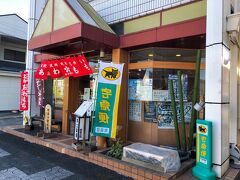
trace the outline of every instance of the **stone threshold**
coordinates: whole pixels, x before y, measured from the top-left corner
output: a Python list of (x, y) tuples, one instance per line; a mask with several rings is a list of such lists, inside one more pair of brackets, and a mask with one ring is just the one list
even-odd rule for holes
[[(100, 150), (93, 152), (87, 153), (87, 154), (82, 151), (77, 151), (72, 148), (71, 145), (64, 144), (64, 139), (61, 138), (57, 140), (51, 139), (53, 138), (47, 139), (42, 139), (42, 138), (23, 133), (16, 130), (18, 128), (24, 128), (21, 126), (16, 126), (12, 127), (8, 126), (8, 127), (1, 128), (3, 132), (11, 134), (18, 137), (22, 138), (26, 141), (47, 147), (52, 149), (56, 151), (73, 157), (78, 158), (97, 165), (111, 170), (116, 172), (122, 175), (136, 179), (164, 180), (171, 179), (176, 179), (190, 169), (196, 162), (192, 160), (182, 163), (181, 169), (176, 173), (166, 173), (154, 171), (150, 169), (142, 167), (126, 162), (113, 158), (107, 156), (102, 153), (105, 150)], [(70, 140), (70, 136), (66, 136), (66, 140)]]

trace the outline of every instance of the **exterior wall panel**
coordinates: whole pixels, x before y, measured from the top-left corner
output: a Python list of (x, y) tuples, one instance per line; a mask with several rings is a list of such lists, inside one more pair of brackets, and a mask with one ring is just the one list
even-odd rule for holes
[(126, 34), (143, 30), (151, 28), (158, 27), (160, 26), (160, 13), (156, 13), (158, 14), (155, 14), (140, 18), (130, 21), (125, 22), (124, 25), (124, 34)]
[(202, 1), (184, 6), (180, 7), (165, 11), (162, 12), (162, 25), (166, 25), (175, 23), (183, 21), (200, 17), (205, 16), (206, 16), (206, 0)]
[(90, 4), (101, 16), (108, 24), (112, 24), (130, 19), (152, 13), (157, 12), (161, 10), (181, 5), (190, 2), (195, 1), (193, 0), (95, 0), (90, 2)]
[(19, 108), (19, 103), (20, 93), (19, 89), (20, 85), (20, 77), (8, 76), (9, 75), (3, 76), (2, 76), (0, 72), (0, 92), (0, 97), (1, 101), (0, 106), (0, 111), (11, 110), (18, 110)]

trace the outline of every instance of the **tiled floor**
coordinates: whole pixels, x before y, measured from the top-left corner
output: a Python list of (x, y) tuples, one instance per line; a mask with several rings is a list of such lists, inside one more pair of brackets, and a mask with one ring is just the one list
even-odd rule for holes
[[(32, 143), (27, 142), (24, 138), (21, 138), (2, 132), (0, 134), (0, 180), (43, 180), (80, 179), (87, 179), (91, 180), (100, 179), (112, 179), (116, 180), (121, 179), (130, 179), (115, 172), (78, 158), (68, 156), (64, 154), (56, 152), (49, 148)], [(50, 139), (47, 140), (57, 143), (61, 143), (64, 138), (61, 137), (59, 141)], [(69, 137), (66, 137), (66, 140), (69, 140)], [(40, 139), (39, 137), (35, 137), (33, 138)], [(52, 142), (47, 144), (52, 145)]]
[[(49, 143), (52, 144), (68, 149), (72, 149), (72, 143), (76, 141), (71, 137), (73, 136), (58, 134), (55, 137), (44, 139), (44, 141)], [(222, 179), (228, 180), (233, 179), (238, 175), (239, 171), (239, 170), (234, 169), (230, 168)], [(191, 172), (191, 168), (190, 170), (187, 170), (184, 174), (177, 178), (177, 179), (182, 180), (195, 180), (196, 178), (192, 176)], [(1, 156), (1, 152), (0, 150), (0, 154)], [(38, 138), (40, 137), (35, 137)]]
[[(239, 169), (237, 169), (229, 168), (229, 169), (221, 179), (222, 180), (233, 180), (237, 179), (236, 180), (238, 179), (237, 175), (239, 174)], [(197, 180), (197, 178), (193, 177), (191, 171), (191, 169), (189, 170), (177, 179), (180, 180)]]

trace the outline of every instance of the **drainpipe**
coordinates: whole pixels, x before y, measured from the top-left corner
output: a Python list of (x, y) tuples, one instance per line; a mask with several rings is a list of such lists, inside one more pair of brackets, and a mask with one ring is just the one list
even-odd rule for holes
[(231, 144), (237, 144), (238, 142), (238, 138), (237, 140), (238, 134), (238, 84), (238, 71), (239, 48), (240, 46), (239, 41), (239, 37), (240, 17), (240, 13), (236, 13), (228, 16), (227, 17), (227, 30), (231, 44), (230, 48), (231, 50), (231, 60), (230, 67), (231, 71), (230, 72), (230, 111), (229, 115), (230, 123), (230, 128), (229, 139)]
[[(34, 52), (27, 49), (26, 64), (26, 70), (29, 74), (29, 78), (28, 79), (29, 83), (28, 90), (29, 88), (28, 98), (28, 102), (29, 106), (28, 110), (24, 112), (24, 117), (26, 116), (28, 119), (28, 125), (31, 125), (31, 117), (36, 116), (34, 115), (39, 115), (40, 111), (40, 108), (36, 106), (35, 96), (34, 81), (34, 71), (36, 68), (37, 64), (35, 63), (34, 62)], [(37, 26), (38, 19), (40, 16), (42, 9), (44, 6), (46, 2), (46, 0), (30, 0), (28, 27), (28, 31), (27, 40), (29, 41), (31, 38), (34, 31), (36, 24)], [(23, 126), (24, 124), (24, 119), (23, 121)]]

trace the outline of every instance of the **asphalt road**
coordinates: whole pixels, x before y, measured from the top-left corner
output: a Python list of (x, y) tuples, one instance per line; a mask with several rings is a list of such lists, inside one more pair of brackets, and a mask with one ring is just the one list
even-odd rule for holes
[(0, 117), (0, 128), (5, 126), (18, 125), (22, 125), (23, 122), (22, 117), (13, 118), (9, 117), (11, 118), (1, 118), (1, 115)]
[(36, 179), (40, 180), (45, 179), (49, 180), (52, 179), (56, 180), (61, 179), (95, 179), (113, 180), (122, 179), (128, 179), (128, 178), (102, 167), (89, 163), (85, 161), (62, 154), (54, 151), (48, 148), (27, 142), (22, 139), (5, 133), (0, 130), (0, 180), (16, 180), (27, 179), (32, 180)]

